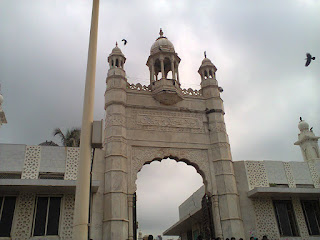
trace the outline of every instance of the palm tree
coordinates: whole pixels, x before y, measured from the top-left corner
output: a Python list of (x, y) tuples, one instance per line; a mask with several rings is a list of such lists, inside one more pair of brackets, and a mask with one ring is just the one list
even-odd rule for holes
[(81, 130), (80, 128), (76, 128), (68, 129), (66, 132), (66, 134), (63, 133), (60, 128), (56, 128), (53, 132), (54, 137), (55, 136), (58, 135), (61, 139), (63, 146), (68, 147), (79, 147), (80, 145), (80, 136)]

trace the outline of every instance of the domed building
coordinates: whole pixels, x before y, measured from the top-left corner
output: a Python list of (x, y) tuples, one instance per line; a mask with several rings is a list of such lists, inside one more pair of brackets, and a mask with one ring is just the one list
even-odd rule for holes
[[(262, 238), (265, 234), (270, 239), (287, 239), (298, 240), (319, 238), (320, 232), (320, 160), (318, 138), (302, 118), (298, 125), (299, 133), (296, 144), (300, 147), (303, 157), (300, 162), (272, 161), (233, 161), (224, 116), (224, 105), (221, 95), (223, 90), (217, 79), (217, 66), (205, 55), (203, 60), (199, 59), (199, 77), (200, 89), (182, 89), (179, 74), (179, 65), (181, 60), (175, 50), (173, 43), (160, 31), (159, 35), (151, 45), (150, 54), (146, 63), (150, 73), (150, 82), (147, 86), (128, 82), (125, 71), (126, 57), (116, 43), (107, 59), (106, 91), (104, 97), (105, 122), (103, 131), (97, 131), (103, 148), (96, 149), (96, 136), (92, 137), (92, 159), (91, 186), (87, 188), (90, 199), (89, 206), (80, 206), (89, 209), (89, 238), (96, 240), (136, 240), (142, 236), (137, 233), (136, 185), (137, 175), (144, 165), (162, 159), (169, 158), (187, 163), (195, 168), (202, 178), (203, 186), (179, 206), (179, 220), (163, 232), (168, 236), (179, 236), (181, 240), (195, 240), (200, 234), (206, 239), (218, 238), (224, 239), (232, 237), (248, 239), (252, 236)], [(79, 147), (60, 147), (51, 142), (45, 142), (36, 146), (17, 144), (0, 144), (0, 239), (73, 239), (74, 213), (79, 154)], [(8, 122), (1, 107), (3, 99), (0, 95), (0, 124)]]

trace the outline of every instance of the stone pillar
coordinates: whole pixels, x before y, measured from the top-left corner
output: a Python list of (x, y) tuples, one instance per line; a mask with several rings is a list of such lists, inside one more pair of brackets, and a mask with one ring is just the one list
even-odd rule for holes
[(161, 68), (162, 78), (165, 78), (164, 65), (164, 60), (165, 59), (161, 58), (160, 59)]
[(174, 80), (176, 80), (175, 74), (174, 59), (172, 56), (171, 60), (171, 64), (172, 78)]
[[(244, 232), (240, 209), (239, 198), (234, 174), (233, 165), (230, 148), (228, 137), (225, 128), (223, 103), (219, 93), (217, 81), (213, 78), (208, 78), (201, 82), (203, 95), (206, 100), (206, 106), (207, 110), (206, 113), (208, 121), (208, 125), (210, 140), (209, 160), (213, 163), (214, 173), (213, 171), (212, 182), (216, 181), (218, 202), (222, 232), (224, 238), (235, 236), (244, 238)], [(214, 220), (218, 221), (217, 216)]]
[(129, 195), (128, 196), (128, 208), (129, 224), (129, 238), (127, 239), (132, 240), (133, 240), (133, 235), (134, 237), (133, 230), (134, 232), (133, 225), (133, 195), (131, 194)]
[(121, 68), (114, 68), (109, 70), (107, 80), (107, 89), (105, 95), (106, 122), (105, 129), (105, 178), (104, 201), (103, 237), (104, 240), (123, 239), (128, 239), (128, 222), (129, 224), (128, 213), (127, 184), (127, 177), (128, 171), (126, 132), (125, 121), (126, 87), (127, 82), (125, 78), (125, 71)]
[(154, 79), (155, 75), (154, 69), (154, 65), (152, 63), (151, 67), (150, 76), (151, 83), (155, 81)]
[(180, 85), (180, 81), (179, 76), (178, 66), (177, 65), (176, 71), (177, 75), (177, 79), (176, 79), (179, 85)]
[(218, 200), (218, 196), (212, 195), (212, 203), (213, 215), (213, 219), (215, 231), (216, 238), (218, 237), (222, 238), (223, 236), (221, 225), (220, 218), (219, 204)]

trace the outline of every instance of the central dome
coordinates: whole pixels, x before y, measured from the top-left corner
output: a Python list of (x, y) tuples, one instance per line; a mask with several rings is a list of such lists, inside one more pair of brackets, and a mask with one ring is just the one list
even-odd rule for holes
[(175, 52), (173, 44), (165, 37), (163, 35), (162, 29), (160, 29), (160, 37), (155, 41), (151, 47), (150, 52), (151, 55), (161, 51), (166, 52)]

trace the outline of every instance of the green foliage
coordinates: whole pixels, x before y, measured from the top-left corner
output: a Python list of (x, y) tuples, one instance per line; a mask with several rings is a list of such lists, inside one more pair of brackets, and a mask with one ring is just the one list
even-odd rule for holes
[(55, 136), (58, 135), (60, 138), (63, 145), (63, 146), (68, 147), (79, 147), (80, 145), (80, 138), (81, 130), (80, 128), (76, 128), (68, 129), (65, 134), (62, 132), (60, 128), (56, 128), (53, 132), (54, 137)]

